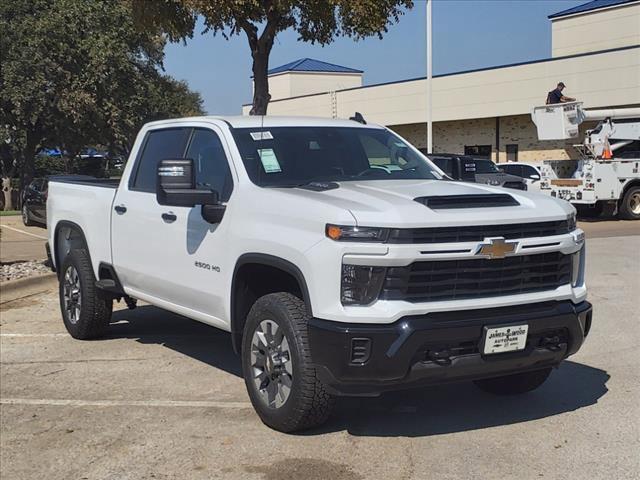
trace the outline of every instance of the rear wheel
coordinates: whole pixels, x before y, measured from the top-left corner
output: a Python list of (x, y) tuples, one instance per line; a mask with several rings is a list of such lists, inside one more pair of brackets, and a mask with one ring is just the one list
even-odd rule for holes
[(59, 281), (59, 292), (61, 311), (65, 327), (71, 336), (78, 339), (91, 339), (101, 336), (108, 326), (112, 311), (113, 300), (100, 292), (95, 285), (95, 278), (88, 253), (85, 249), (72, 249), (63, 261)]
[(243, 334), (242, 351), (243, 374), (250, 399), (261, 420), (270, 427), (283, 432), (289, 432), (310, 428), (324, 423), (330, 414), (335, 400), (325, 389), (324, 385), (317, 380), (315, 369), (311, 363), (307, 334), (307, 322), (309, 318), (304, 302), (290, 293), (281, 292), (265, 295), (257, 300), (248, 315)]
[(633, 186), (628, 189), (623, 198), (620, 205), (619, 210), (621, 218), (632, 220), (636, 220), (640, 219), (640, 186)]
[(551, 373), (552, 368), (545, 369), (499, 377), (473, 381), (481, 390), (497, 395), (513, 395), (526, 393), (536, 389), (544, 383)]

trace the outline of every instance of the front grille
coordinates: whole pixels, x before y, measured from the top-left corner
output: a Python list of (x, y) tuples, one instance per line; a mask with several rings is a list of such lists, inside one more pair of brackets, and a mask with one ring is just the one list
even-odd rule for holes
[(416, 262), (406, 267), (388, 267), (381, 294), (379, 298), (389, 300), (402, 300), (412, 302), (424, 302), (500, 296), (551, 290), (569, 283), (571, 278), (571, 256), (556, 252), (508, 257), (501, 259), (472, 259)]
[(493, 225), (466, 226), (450, 227), (406, 229), (394, 229), (390, 231), (387, 243), (398, 244), (416, 244), (483, 241), (486, 237), (502, 237), (506, 239), (514, 239), (540, 237), (568, 234), (576, 227), (565, 220), (558, 221)]

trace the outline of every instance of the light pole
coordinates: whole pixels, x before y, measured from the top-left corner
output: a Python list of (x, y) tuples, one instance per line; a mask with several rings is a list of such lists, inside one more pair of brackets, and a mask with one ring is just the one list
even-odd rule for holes
[(427, 59), (427, 83), (426, 87), (427, 103), (426, 113), (427, 123), (427, 153), (431, 154), (433, 146), (432, 103), (432, 6), (433, 0), (426, 0), (426, 27)]

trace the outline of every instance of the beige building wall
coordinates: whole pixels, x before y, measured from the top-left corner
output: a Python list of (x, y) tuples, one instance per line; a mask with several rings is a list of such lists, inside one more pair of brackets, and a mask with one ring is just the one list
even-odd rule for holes
[[(434, 123), (434, 153), (464, 153), (465, 146), (484, 145), (491, 145), (492, 151), (491, 159), (495, 162), (501, 163), (507, 160), (506, 148), (507, 144), (514, 144), (518, 146), (518, 161), (533, 163), (539, 163), (545, 160), (552, 160), (575, 159), (579, 157), (578, 151), (573, 147), (574, 141), (538, 141), (535, 126), (528, 115), (500, 117), (499, 133), (499, 152), (496, 147), (496, 118), (438, 122)], [(426, 148), (426, 123), (389, 126), (396, 132), (418, 148)], [(582, 131), (593, 127), (595, 123), (586, 123), (580, 126)]]
[(593, 11), (551, 19), (552, 31), (552, 56), (557, 57), (640, 44), (640, 1), (631, 3), (619, 5), (597, 11)]
[[(567, 84), (567, 94), (582, 100), (587, 108), (640, 104), (640, 47), (631, 49), (560, 59), (438, 77), (433, 80), (433, 121), (448, 121), (528, 114), (534, 106), (544, 104), (547, 93), (561, 80)], [(361, 112), (367, 120), (386, 125), (393, 125), (426, 122), (426, 79), (411, 80), (330, 93), (322, 93), (307, 97), (276, 100), (269, 103), (269, 115), (295, 115), (322, 116), (335, 111), (338, 118), (348, 118), (356, 111)], [(308, 108), (311, 102), (316, 108)]]
[(269, 89), (273, 100), (294, 97), (311, 93), (326, 92), (351, 88), (362, 86), (362, 73), (336, 73), (314, 72), (285, 72), (285, 73), (273, 75), (269, 77)]

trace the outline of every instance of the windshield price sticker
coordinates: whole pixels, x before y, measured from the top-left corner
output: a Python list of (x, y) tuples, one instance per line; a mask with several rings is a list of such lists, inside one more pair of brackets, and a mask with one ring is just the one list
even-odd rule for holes
[(273, 149), (258, 149), (257, 151), (259, 155), (264, 169), (266, 173), (278, 173), (282, 171), (279, 162)]
[(250, 132), (251, 138), (255, 141), (266, 140), (270, 140), (274, 139), (270, 131), (262, 131), (260, 132)]

